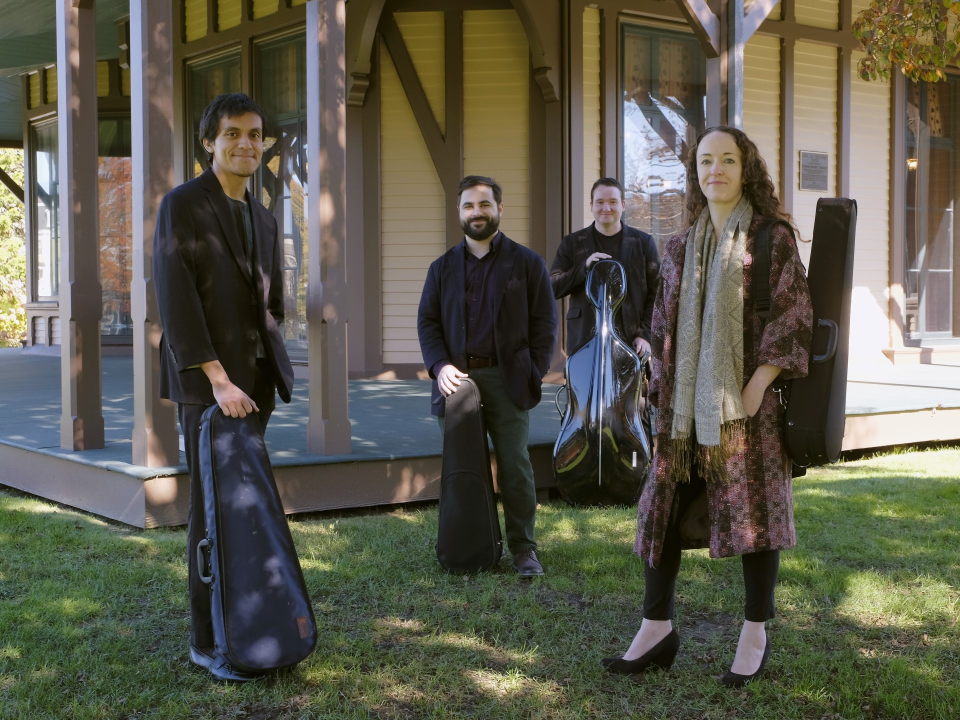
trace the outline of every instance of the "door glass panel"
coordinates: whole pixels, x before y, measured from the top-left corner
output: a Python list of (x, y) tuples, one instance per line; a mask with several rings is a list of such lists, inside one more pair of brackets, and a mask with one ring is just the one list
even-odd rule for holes
[(276, 216), (281, 235), (284, 300), (284, 337), (291, 360), (306, 362), (307, 356), (307, 334), (306, 297), (308, 268), (307, 215), (305, 37), (299, 34), (263, 43), (257, 46), (257, 75), (258, 101), (269, 119), (264, 138), (264, 150), (258, 183), (261, 201)]
[(131, 123), (129, 118), (106, 118), (99, 121), (98, 186), (100, 253), (99, 264), (103, 298), (103, 314), (101, 320), (101, 334), (107, 336), (130, 336), (133, 331), (130, 294), (133, 264), (132, 239), (132, 188)]
[(188, 177), (198, 177), (208, 165), (206, 153), (200, 142), (199, 127), (204, 110), (211, 101), (220, 94), (241, 92), (240, 69), (240, 56), (238, 51), (227, 55), (220, 55), (215, 58), (196, 61), (188, 66), (190, 117), (190, 136), (192, 140), (187, 166), (193, 169), (188, 173)]
[(624, 25), (622, 39), (623, 165), (626, 208), (624, 221), (653, 235), (661, 251), (666, 240), (685, 229), (686, 180), (684, 163), (688, 152), (705, 123), (705, 58), (696, 40), (690, 35)]
[(953, 276), (956, 240), (955, 205), (958, 191), (956, 179), (957, 103), (960, 99), (960, 83), (951, 77), (943, 83), (908, 83), (906, 117), (906, 219), (904, 252), (905, 332), (907, 338), (914, 341), (951, 337), (956, 291)]
[(58, 154), (58, 127), (55, 119), (33, 127), (33, 164), (35, 180), (33, 230), (35, 253), (34, 274), (35, 292), (38, 300), (57, 299), (59, 287), (59, 262), (60, 258), (59, 229)]

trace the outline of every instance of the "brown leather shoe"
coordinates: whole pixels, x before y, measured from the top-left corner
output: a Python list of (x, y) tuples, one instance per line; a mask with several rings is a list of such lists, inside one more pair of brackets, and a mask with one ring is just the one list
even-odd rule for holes
[(513, 554), (513, 563), (516, 571), (522, 580), (545, 575), (544, 571), (533, 548)]

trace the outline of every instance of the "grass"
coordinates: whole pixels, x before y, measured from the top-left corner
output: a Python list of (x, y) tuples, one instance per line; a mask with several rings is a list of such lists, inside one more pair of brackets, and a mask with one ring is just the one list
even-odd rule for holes
[(606, 675), (597, 659), (624, 651), (639, 625), (643, 583), (642, 563), (632, 554), (634, 510), (583, 510), (550, 503), (538, 512), (538, 535), (547, 578), (521, 585), (507, 569), (475, 577), (447, 576), (434, 557), (436, 506), (373, 515), (301, 517), (290, 522), (321, 629), (316, 653), (299, 666), (244, 686), (220, 686), (189, 666), (184, 530), (139, 531), (8, 491), (0, 492), (0, 717), (5, 719), (80, 718), (245, 718), (627, 718), (959, 718), (960, 709), (960, 449), (871, 457), (811, 472), (794, 487), (799, 547), (783, 554), (778, 597), (779, 617), (769, 624), (774, 650), (766, 680), (739, 690), (725, 690), (715, 681), (731, 664), (742, 612), (742, 584), (739, 560), (710, 560), (704, 552), (685, 553), (678, 590), (677, 621), (683, 644), (674, 670), (633, 679)]

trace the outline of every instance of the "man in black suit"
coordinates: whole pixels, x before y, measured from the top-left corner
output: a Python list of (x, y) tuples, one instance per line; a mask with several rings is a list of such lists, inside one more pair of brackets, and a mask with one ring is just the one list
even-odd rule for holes
[(616, 317), (616, 325), (624, 340), (631, 343), (638, 354), (650, 351), (650, 330), (660, 264), (656, 243), (650, 235), (620, 222), (625, 206), (622, 186), (615, 178), (599, 178), (591, 188), (591, 211), (596, 221), (586, 228), (565, 237), (561, 242), (551, 270), (551, 281), (556, 299), (570, 296), (567, 318), (567, 356), (572, 355), (592, 337), (595, 331), (595, 311), (585, 292), (586, 275), (594, 263), (602, 259), (615, 259), (623, 264), (627, 277), (627, 293)]
[(548, 369), (556, 338), (557, 318), (545, 263), (538, 254), (512, 241), (498, 230), (503, 206), (501, 188), (492, 178), (470, 175), (460, 182), (458, 208), (465, 239), (432, 263), (427, 274), (418, 312), (418, 334), (425, 365), (433, 379), (432, 414), (438, 416), (443, 430), (444, 399), (458, 389), (462, 378), (469, 376), (480, 389), (485, 424), (494, 444), (508, 545), (517, 572), (523, 579), (543, 574), (534, 537), (536, 494), (528, 448), (529, 412), (540, 400), (542, 378)]
[(191, 484), (188, 530), (188, 559), (191, 617), (190, 660), (220, 680), (240, 682), (255, 678), (230, 666), (214, 646), (209, 587), (198, 578), (196, 545), (206, 534), (200, 479), (199, 444), (201, 413), (215, 401), (230, 417), (242, 417), (256, 411), (263, 431), (275, 406), (276, 392), (289, 403), (294, 377), (280, 329), (283, 320), (282, 259), (276, 219), (247, 189), (247, 182), (260, 166), (266, 117), (258, 105), (244, 94), (229, 94), (216, 97), (205, 110), (200, 123), (201, 140), (211, 166), (200, 177), (177, 187), (165, 196), (159, 209), (154, 242), (154, 276), (163, 332), (161, 343), (161, 397), (176, 401)]

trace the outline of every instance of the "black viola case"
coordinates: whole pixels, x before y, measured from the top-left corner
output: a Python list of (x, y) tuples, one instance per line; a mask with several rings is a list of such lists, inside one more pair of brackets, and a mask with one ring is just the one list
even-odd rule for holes
[(844, 434), (847, 378), (857, 205), (855, 200), (843, 198), (821, 198), (817, 205), (808, 275), (808, 283), (813, 307), (814, 331), (808, 377), (792, 380), (785, 421), (785, 439), (788, 452), (795, 464), (804, 467), (836, 462), (839, 458)]
[(263, 672), (293, 665), (309, 656), (317, 640), (316, 624), (306, 586), (276, 485), (256, 413), (239, 419), (224, 415), (217, 404), (212, 406), (202, 415), (200, 443), (201, 480), (207, 535), (196, 547), (198, 572), (210, 588), (215, 646), (235, 668), (249, 672)]
[(502, 552), (502, 537), (494, 492), (486, 430), (481, 409), (481, 396), (476, 384), (468, 378), (464, 378), (456, 392), (445, 398), (445, 421), (439, 506), (439, 526), (436, 550), (440, 565), (450, 573), (474, 573), (491, 569), (499, 562)]

